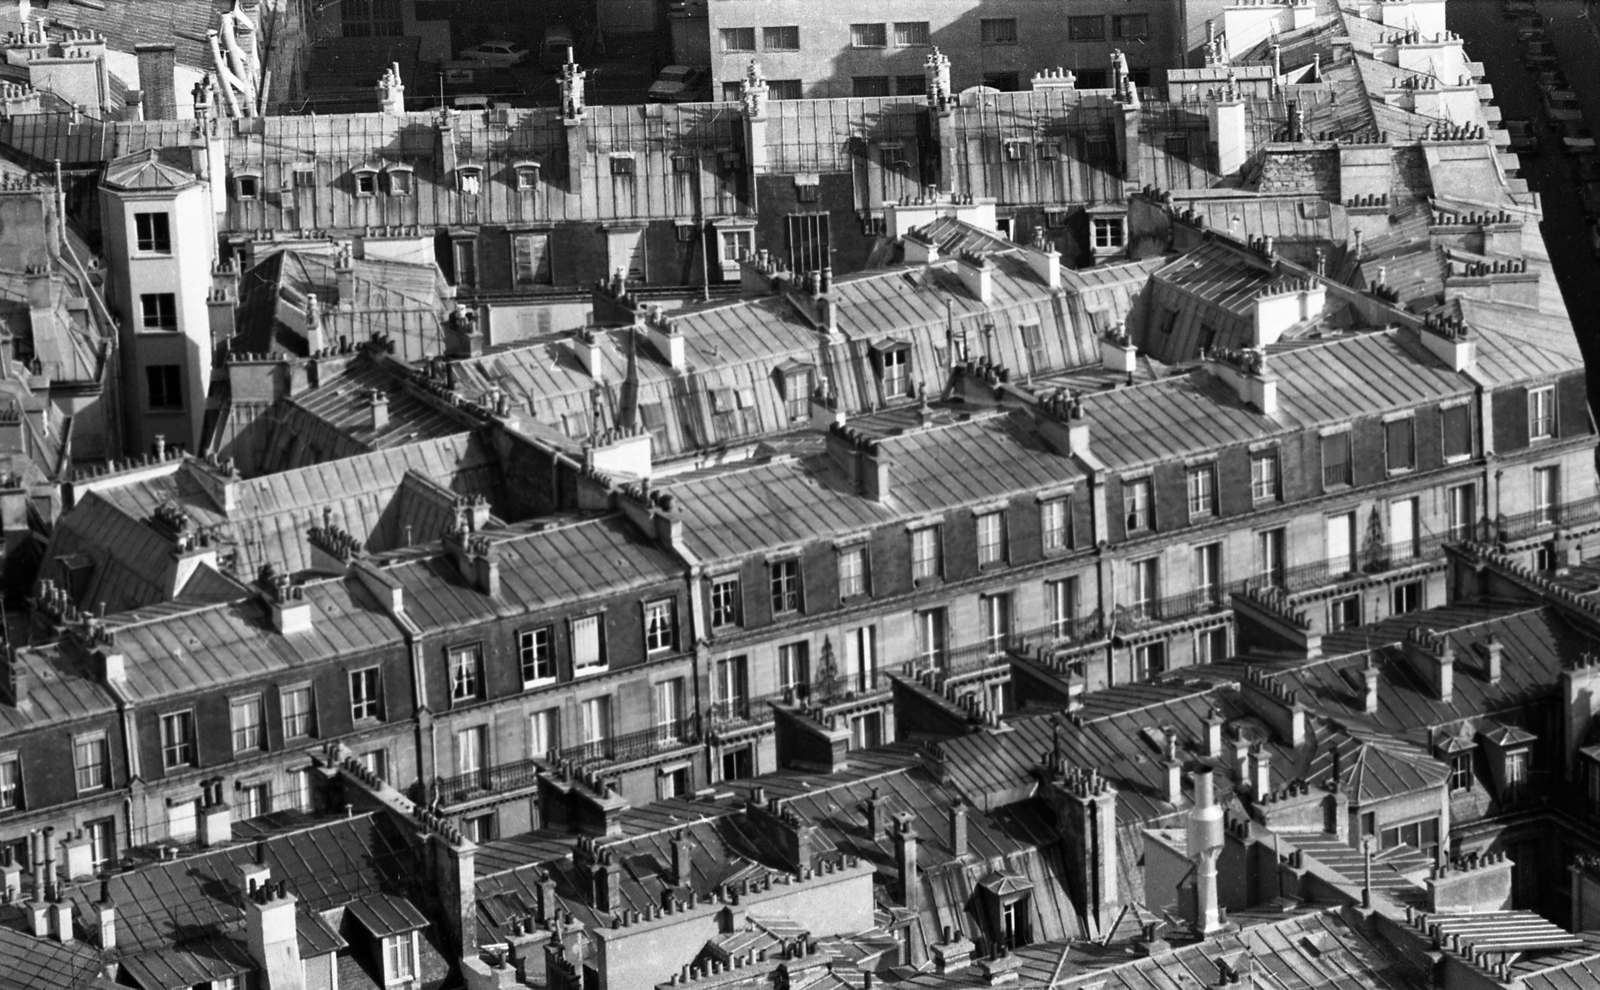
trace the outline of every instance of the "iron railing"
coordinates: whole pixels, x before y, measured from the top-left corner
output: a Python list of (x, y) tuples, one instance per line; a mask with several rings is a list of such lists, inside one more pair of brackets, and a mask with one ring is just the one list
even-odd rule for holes
[(1600, 503), (1594, 497), (1537, 507), (1529, 512), (1501, 515), (1492, 520), (1485, 520), (1480, 524), (1481, 536), (1487, 540), (1495, 539), (1506, 541), (1523, 539), (1560, 526), (1571, 526), (1600, 520)]
[[(696, 744), (700, 741), (699, 719), (693, 716), (675, 720), (633, 732), (551, 751), (544, 762), (570, 762), (581, 765), (601, 763), (625, 763)], [(541, 761), (534, 758), (525, 758), (438, 779), (436, 792), (441, 803), (451, 804), (483, 795), (510, 792), (533, 786), (537, 779)]]
[(756, 697), (745, 697), (712, 702), (708, 713), (709, 729), (713, 732), (724, 732), (734, 729), (767, 724), (775, 719), (772, 703), (786, 703), (796, 701), (804, 701), (810, 696), (810, 684), (802, 684), (786, 690)]

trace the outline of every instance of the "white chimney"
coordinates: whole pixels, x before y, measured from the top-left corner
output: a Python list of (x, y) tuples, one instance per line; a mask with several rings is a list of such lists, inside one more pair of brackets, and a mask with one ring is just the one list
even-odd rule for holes
[(575, 331), (570, 341), (571, 351), (584, 371), (593, 379), (597, 381), (604, 379), (604, 360), (601, 344), (601, 332), (594, 328), (584, 327)]
[(1043, 244), (1027, 247), (1025, 253), (1029, 266), (1045, 286), (1052, 291), (1061, 289), (1061, 256), (1059, 250), (1050, 241)]
[(1214, 802), (1212, 770), (1202, 765), (1192, 776), (1194, 787), (1194, 806), (1189, 818), (1187, 833), (1187, 855), (1195, 863), (1196, 916), (1194, 920), (1203, 937), (1210, 937), (1223, 927), (1217, 892), (1217, 861), (1223, 846), (1223, 809)]
[(1254, 797), (1258, 801), (1271, 792), (1270, 753), (1262, 744), (1258, 743), (1251, 748), (1249, 760), (1251, 784)]
[(1247, 161), (1250, 153), (1250, 144), (1247, 128), (1245, 102), (1234, 93), (1230, 98), (1211, 102), (1207, 107), (1210, 140), (1217, 150), (1219, 176), (1228, 177), (1237, 174)]
[(957, 258), (956, 272), (964, 285), (980, 303), (987, 305), (993, 302), (993, 284), (994, 262), (983, 255), (968, 251), (961, 251)]

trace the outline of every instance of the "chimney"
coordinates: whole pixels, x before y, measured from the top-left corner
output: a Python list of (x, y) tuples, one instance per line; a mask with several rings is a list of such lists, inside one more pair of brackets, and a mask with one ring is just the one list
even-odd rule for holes
[(1030, 268), (1048, 289), (1055, 291), (1061, 289), (1061, 254), (1053, 243), (1046, 241), (1025, 249), (1026, 257)]
[(1255, 799), (1259, 801), (1271, 792), (1270, 765), (1271, 761), (1270, 752), (1259, 742), (1251, 747), (1249, 759), (1251, 787)]
[(1008, 949), (1002, 948), (996, 955), (986, 960), (980, 960), (978, 965), (982, 973), (985, 985), (992, 986), (1014, 982), (1019, 979), (1022, 962), (1019, 956), (1010, 953)]
[(646, 328), (649, 341), (670, 368), (676, 371), (685, 371), (687, 367), (686, 340), (670, 318), (663, 314), (658, 308), (652, 307), (645, 318)]
[(444, 356), (448, 359), (463, 359), (481, 356), (483, 351), (484, 335), (480, 329), (480, 316), (477, 310), (458, 301), (445, 322), (445, 339)]
[(1455, 372), (1460, 372), (1473, 368), (1476, 360), (1476, 343), (1470, 327), (1461, 317), (1439, 316), (1427, 316), (1417, 332), (1420, 341), (1426, 349)]
[(74, 902), (62, 897), (51, 903), (49, 911), (51, 933), (56, 940), (64, 944), (69, 944), (74, 941), (73, 920)]
[(892, 837), (895, 851), (896, 866), (899, 872), (899, 890), (902, 906), (915, 913), (919, 908), (920, 885), (918, 875), (917, 850), (917, 835), (914, 830), (910, 813), (896, 816)]
[(285, 636), (310, 630), (312, 626), (312, 612), (310, 602), (305, 600), (302, 586), (291, 584), (289, 576), (283, 574), (274, 574), (267, 591), (267, 599), (271, 613), (273, 628)]
[(962, 859), (968, 850), (968, 810), (964, 801), (958, 796), (949, 808), (949, 842), (954, 858), (958, 860)]
[(308, 354), (317, 355), (327, 349), (327, 342), (323, 324), (320, 301), (315, 293), (307, 293), (304, 318), (304, 336)]
[(1141, 100), (1136, 87), (1132, 84), (1125, 57), (1121, 51), (1113, 51), (1112, 56), (1114, 91), (1113, 97), (1119, 110), (1113, 118), (1124, 180), (1139, 185), (1140, 171), (1143, 157), (1141, 151), (1142, 143), (1140, 131)]
[(1251, 152), (1247, 128), (1245, 102), (1230, 88), (1221, 99), (1211, 101), (1207, 107), (1209, 139), (1217, 157), (1218, 174), (1224, 177), (1236, 175), (1246, 162)]
[(1210, 707), (1204, 718), (1206, 729), (1206, 744), (1205, 753), (1208, 758), (1222, 758), (1224, 754), (1223, 739), (1224, 717), (1215, 707)]
[(601, 334), (596, 328), (583, 327), (574, 331), (570, 343), (570, 349), (582, 369), (594, 381), (604, 380), (604, 359)]
[(597, 850), (590, 869), (594, 907), (601, 912), (621, 911), (625, 907), (621, 894), (621, 867), (616, 861), (614, 853), (608, 848)]
[(743, 111), (745, 146), (749, 153), (752, 173), (758, 175), (768, 172), (769, 152), (767, 138), (768, 107), (770, 88), (753, 58), (748, 65), (746, 76), (740, 87), (740, 100)]
[(1137, 370), (1137, 350), (1124, 326), (1119, 323), (1106, 331), (1100, 338), (1100, 347), (1103, 369), (1121, 374), (1132, 373)]
[(1266, 353), (1264, 349), (1245, 348), (1238, 350), (1215, 350), (1206, 355), (1204, 365), (1209, 373), (1227, 382), (1234, 390), (1240, 402), (1251, 406), (1265, 415), (1275, 415), (1278, 410), (1278, 378), (1267, 370)]
[(369, 393), (369, 401), (371, 413), (370, 428), (375, 432), (380, 432), (386, 429), (389, 424), (388, 396), (381, 388), (374, 388)]
[(940, 260), (940, 250), (938, 244), (931, 236), (916, 228), (912, 228), (906, 232), (902, 239), (905, 263), (909, 265), (930, 265)]
[(377, 87), (381, 112), (390, 115), (402, 115), (405, 111), (405, 88), (400, 75), (399, 62), (394, 62), (385, 72), (378, 82)]
[(942, 974), (958, 971), (969, 966), (975, 945), (960, 932), (947, 925), (943, 929), (941, 941), (932, 946), (931, 951), (937, 972)]
[(1242, 730), (1236, 728), (1233, 740), (1233, 755), (1232, 764), (1237, 781), (1242, 786), (1249, 784), (1248, 757), (1251, 746), (1250, 740)]
[(60, 884), (60, 878), (57, 865), (57, 843), (55, 839), (55, 827), (47, 826), (43, 831), (44, 860), (45, 866), (44, 876), (46, 893), (40, 896), (44, 899), (55, 899), (58, 895)]
[(140, 89), (143, 93), (145, 118), (152, 120), (177, 120), (176, 91), (176, 46), (170, 43), (135, 44)]
[(301, 990), (304, 986), (304, 973), (297, 932), (295, 899), (280, 882), (277, 886), (264, 885), (245, 903), (246, 946), (261, 975), (260, 990)]
[(111, 894), (109, 881), (103, 881), (100, 899), (96, 906), (97, 910), (98, 922), (95, 941), (98, 948), (106, 952), (114, 950), (116, 945), (115, 905)]
[(1368, 715), (1376, 715), (1379, 709), (1379, 669), (1373, 656), (1369, 654), (1365, 665), (1362, 669), (1363, 687), (1363, 710)]
[(1453, 679), (1454, 651), (1446, 637), (1420, 627), (1413, 627), (1407, 634), (1403, 653), (1420, 679), (1429, 686), (1435, 698), (1448, 702), (1453, 698)]
[(691, 883), (692, 857), (690, 843), (684, 832), (681, 830), (673, 835), (670, 843), (671, 849), (673, 884), (677, 886), (686, 886)]
[(232, 841), (232, 821), (231, 808), (222, 798), (222, 783), (218, 778), (206, 787), (206, 797), (199, 811), (198, 831), (201, 845), (207, 849), (225, 845)]
[(1170, 729), (1166, 729), (1164, 740), (1163, 765), (1165, 773), (1165, 796), (1168, 803), (1176, 806), (1182, 802), (1182, 788), (1181, 784), (1182, 764), (1177, 755), (1176, 734)]
[(1503, 645), (1492, 631), (1485, 644), (1486, 668), (1486, 677), (1489, 684), (1496, 685), (1500, 682), (1502, 673)]
[[(353, 263), (353, 253), (349, 245), (340, 245), (334, 256), (337, 299), (336, 304), (340, 310), (349, 310), (356, 307), (356, 298), (355, 273)], [(465, 307), (458, 304), (457, 311)]]
[(1187, 854), (1195, 866), (1196, 900), (1197, 917), (1193, 920), (1203, 937), (1210, 937), (1222, 928), (1217, 888), (1217, 861), (1223, 846), (1223, 809), (1214, 802), (1212, 770), (1202, 765), (1193, 775), (1194, 806), (1189, 818), (1187, 833)]
[(883, 806), (878, 787), (873, 787), (862, 805), (864, 812), (866, 829), (871, 840), (875, 841), (882, 836), (884, 831)]
[(991, 260), (977, 252), (962, 250), (957, 255), (956, 273), (967, 290), (982, 304), (989, 305), (993, 300), (993, 278), (995, 266)]

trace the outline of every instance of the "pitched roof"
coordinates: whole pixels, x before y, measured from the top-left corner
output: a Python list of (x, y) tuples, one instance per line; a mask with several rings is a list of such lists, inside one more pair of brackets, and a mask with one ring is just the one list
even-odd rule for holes
[(171, 157), (156, 149), (128, 155), (109, 162), (101, 180), (102, 184), (113, 189), (130, 190), (180, 189), (195, 185), (199, 181), (193, 173), (171, 161)]

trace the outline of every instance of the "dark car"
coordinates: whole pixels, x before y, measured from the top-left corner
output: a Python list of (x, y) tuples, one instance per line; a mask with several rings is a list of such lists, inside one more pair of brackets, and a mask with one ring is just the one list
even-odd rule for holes
[(1509, 137), (1509, 149), (1514, 153), (1521, 155), (1537, 155), (1539, 151), (1539, 141), (1530, 120), (1516, 118), (1502, 120)]
[(1548, 40), (1531, 40), (1523, 44), (1522, 59), (1526, 65), (1535, 68), (1541, 68), (1554, 67), (1557, 63), (1557, 56), (1553, 45)]

